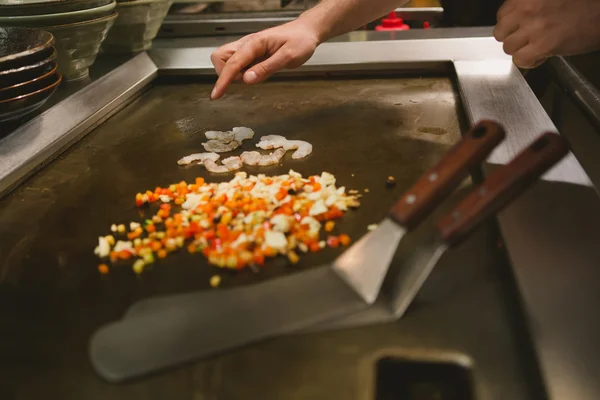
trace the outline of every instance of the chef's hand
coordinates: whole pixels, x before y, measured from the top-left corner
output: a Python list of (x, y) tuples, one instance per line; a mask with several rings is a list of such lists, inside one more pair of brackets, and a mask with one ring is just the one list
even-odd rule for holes
[(276, 72), (285, 68), (297, 68), (306, 62), (312, 55), (320, 42), (315, 31), (301, 21), (297, 20), (287, 24), (249, 35), (235, 42), (222, 46), (211, 55), (211, 60), (219, 77), (211, 95), (211, 99), (217, 99), (222, 96), (233, 80), (242, 80), (247, 84), (255, 84), (263, 81)]
[(549, 57), (553, 55), (571, 55), (589, 52), (600, 48), (600, 0), (506, 0), (498, 12), (498, 20), (494, 33), (495, 38), (503, 43), (504, 50), (507, 54), (512, 55), (516, 65), (523, 68), (533, 68), (541, 64)]

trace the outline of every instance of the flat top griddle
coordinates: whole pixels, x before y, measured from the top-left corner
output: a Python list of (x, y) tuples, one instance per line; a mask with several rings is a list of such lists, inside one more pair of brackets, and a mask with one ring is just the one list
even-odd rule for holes
[[(395, 197), (440, 156), (459, 136), (455, 99), (450, 82), (444, 79), (427, 78), (416, 80), (389, 79), (276, 82), (254, 89), (238, 86), (222, 101), (208, 101), (209, 84), (158, 84), (88, 136), (2, 201), (0, 237), (0, 253), (5, 260), (2, 273), (4, 283), (19, 286), (23, 279), (29, 279), (51, 289), (50, 282), (66, 284), (80, 291), (82, 282), (130, 295), (142, 296), (208, 287), (209, 277), (222, 272), (224, 285), (254, 282), (331, 261), (340, 251), (327, 251), (302, 257), (300, 264), (291, 268), (283, 258), (275, 260), (258, 274), (247, 271), (235, 273), (208, 266), (202, 255), (177, 254), (159, 262), (138, 279), (127, 265), (116, 269), (103, 281), (93, 276), (98, 261), (93, 254), (98, 235), (108, 235), (110, 224), (137, 221), (152, 214), (150, 210), (137, 210), (133, 204), (136, 192), (201, 176), (210, 181), (230, 180), (234, 174), (212, 175), (199, 165), (180, 167), (175, 162), (184, 155), (203, 151), (204, 131), (211, 129), (225, 130), (237, 126), (250, 126), (256, 131), (254, 140), (231, 154), (253, 149), (261, 135), (274, 134), (306, 140), (314, 145), (314, 152), (305, 160), (292, 160), (288, 153), (280, 166), (243, 168), (247, 173), (281, 174), (293, 169), (305, 175), (327, 171), (337, 175), (338, 184), (364, 191), (363, 206), (358, 210), (347, 214), (339, 227), (356, 239), (366, 232), (366, 226), (382, 219)], [(399, 181), (395, 190), (386, 189), (385, 180), (391, 174)]]
[[(300, 264), (291, 268), (284, 259), (269, 262), (260, 273), (224, 271), (208, 265), (202, 255), (177, 254), (155, 264), (137, 278), (129, 265), (113, 269), (107, 277), (99, 276), (93, 251), (98, 235), (107, 234), (111, 223), (141, 219), (134, 205), (135, 192), (201, 176), (212, 181), (230, 179), (232, 175), (210, 176), (202, 166), (178, 167), (175, 162), (184, 155), (200, 151), (204, 130), (249, 126), (256, 131), (255, 143), (262, 134), (276, 134), (307, 140), (315, 146), (309, 159), (294, 161), (287, 154), (282, 166), (261, 169), (243, 168), (248, 173), (280, 174), (292, 169), (307, 175), (327, 171), (337, 175), (338, 184), (361, 190), (368, 189), (358, 210), (347, 214), (339, 225), (355, 239), (364, 233), (367, 225), (381, 220), (396, 197), (443, 154), (460, 136), (460, 115), (452, 82), (448, 78), (427, 77), (423, 78), (347, 79), (276, 81), (252, 88), (235, 85), (226, 98), (215, 103), (207, 99), (212, 86), (209, 82), (159, 82), (0, 201), (0, 375), (9, 379), (0, 385), (0, 392), (18, 400), (42, 394), (49, 398), (165, 398), (171, 395), (192, 396), (196, 393), (221, 399), (236, 399), (243, 394), (275, 400), (296, 387), (300, 398), (349, 398), (363, 379), (348, 385), (364, 355), (399, 342), (395, 327), (284, 338), (231, 353), (156, 377), (120, 386), (110, 386), (94, 375), (87, 357), (87, 343), (92, 332), (104, 323), (121, 317), (126, 308), (138, 299), (150, 296), (207, 288), (210, 275), (222, 274), (224, 287), (249, 284), (314, 267), (334, 259), (340, 250), (303, 256)], [(519, 379), (526, 375), (508, 349), (515, 351), (508, 306), (497, 300), (504, 290), (492, 271), (497, 267), (494, 234), (485, 232), (458, 254), (464, 265), (452, 254), (423, 290), (418, 303), (441, 302), (445, 305), (402, 320), (404, 344), (467, 350), (471, 345), (492, 361), (485, 368), (498, 368), (503, 380), (513, 385), (504, 389), (508, 397), (516, 399), (527, 384)], [(479, 335), (482, 318), (493, 318), (484, 325), (499, 332), (495, 346), (480, 349), (467, 338)], [(313, 386), (309, 381), (337, 368), (340, 372)], [(392, 190), (385, 188), (385, 178), (394, 175), (398, 185)], [(466, 292), (451, 302), (448, 296), (459, 288)], [(256, 367), (259, 362), (272, 376), (267, 380)], [(254, 147), (247, 143), (234, 154)]]

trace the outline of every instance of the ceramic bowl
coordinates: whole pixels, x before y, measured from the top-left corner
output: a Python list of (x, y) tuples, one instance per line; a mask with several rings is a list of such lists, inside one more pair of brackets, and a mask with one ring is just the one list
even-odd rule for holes
[(42, 75), (33, 79), (10, 86), (2, 88), (0, 88), (0, 100), (7, 100), (11, 98), (18, 97), (47, 87), (52, 81), (53, 77), (57, 71), (58, 65), (55, 61), (53, 61), (49, 70)]
[(59, 13), (44, 14), (15, 16), (0, 16), (0, 26), (17, 26), (35, 28), (46, 26), (51, 26), (75, 23), (99, 18), (113, 14), (117, 4), (114, 0), (107, 4), (92, 8)]
[(53, 34), (56, 41), (55, 46), (58, 52), (58, 57), (59, 71), (63, 74), (66, 81), (71, 81), (83, 79), (89, 76), (89, 67), (94, 63), (102, 43), (106, 37), (107, 33), (117, 18), (118, 13), (113, 13), (112, 15), (88, 21), (63, 25), (47, 27), (43, 28)]
[(57, 54), (53, 47), (53, 53), (46, 59), (36, 63), (17, 68), (0, 71), (0, 88), (4, 88), (29, 81), (45, 74), (53, 68), (53, 61), (57, 58)]
[(16, 97), (4, 100), (0, 100), (0, 121), (8, 121), (17, 119), (40, 108), (56, 90), (62, 79), (61, 73), (55, 73), (47, 86), (36, 91)]
[(139, 0), (119, 3), (117, 9), (119, 15), (113, 27), (110, 31), (103, 45), (103, 51), (110, 53), (134, 53), (151, 49), (152, 41), (155, 38), (172, 3), (172, 0)]
[(50, 14), (65, 13), (75, 11), (90, 9), (107, 5), (115, 0), (0, 0), (0, 17), (13, 16), (28, 16), (44, 14)]
[(9, 27), (7, 28), (0, 28), (0, 71), (17, 68), (36, 63), (48, 58), (52, 52), (52, 47), (55, 41), (53, 36), (48, 32), (37, 29), (19, 28)]

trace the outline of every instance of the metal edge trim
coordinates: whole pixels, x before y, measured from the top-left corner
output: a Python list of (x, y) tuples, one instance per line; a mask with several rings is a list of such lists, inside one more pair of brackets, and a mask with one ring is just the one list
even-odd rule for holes
[(134, 96), (157, 76), (158, 68), (146, 53), (142, 53), (115, 70), (69, 97), (21, 127), (0, 141), (0, 197), (4, 196), (41, 166), (58, 155), (111, 113)]
[[(456, 73), (460, 96), (466, 115), (471, 125), (482, 119), (492, 119), (501, 123), (506, 131), (506, 139), (494, 151), (486, 161), (490, 164), (503, 165), (507, 163), (524, 148), (544, 132), (558, 132), (552, 121), (516, 66), (509, 60), (488, 60), (468, 61), (458, 60), (453, 63)], [(565, 182), (587, 186), (593, 186), (592, 182), (573, 154), (572, 153), (543, 176), (543, 180)]]
[[(403, 64), (450, 62), (456, 60), (483, 60), (496, 59), (505, 60), (510, 59), (503, 51), (501, 45), (491, 37), (459, 38), (441, 38), (379, 41), (366, 41), (325, 43), (318, 47), (313, 56), (301, 67), (296, 71), (327, 71), (333, 66), (348, 66), (355, 68), (366, 65), (372, 65), (397, 63), (397, 68), (401, 70)], [(209, 56), (217, 48), (209, 47), (201, 48), (159, 48), (151, 50), (149, 54), (159, 68), (161, 74), (177, 74), (182, 73), (200, 75), (214, 75), (214, 70)], [(283, 70), (279, 75), (289, 73)]]
[(560, 88), (564, 91), (600, 133), (600, 90), (591, 83), (568, 61), (563, 57), (553, 57), (546, 63), (546, 67), (555, 79)]

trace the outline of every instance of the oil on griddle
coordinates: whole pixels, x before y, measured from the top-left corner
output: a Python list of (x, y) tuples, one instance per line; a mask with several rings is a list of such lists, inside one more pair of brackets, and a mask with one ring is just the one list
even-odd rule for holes
[[(222, 288), (251, 283), (331, 262), (343, 249), (327, 249), (319, 253), (302, 255), (300, 263), (293, 266), (283, 257), (272, 260), (258, 273), (248, 271), (234, 272), (210, 266), (201, 254), (190, 255), (185, 250), (156, 262), (140, 276), (135, 276), (130, 265), (112, 268), (109, 275), (102, 278), (97, 271), (98, 259), (92, 254), (99, 235), (108, 234), (111, 223), (137, 221), (142, 217), (134, 204), (136, 192), (185, 180), (191, 183), (197, 175), (211, 182), (229, 180), (234, 175), (210, 175), (202, 166), (178, 167), (177, 160), (190, 153), (201, 152), (205, 130), (227, 130), (234, 126), (249, 126), (256, 132), (255, 137), (231, 155), (255, 149), (254, 145), (262, 135), (279, 134), (289, 139), (302, 139), (314, 144), (313, 153), (304, 160), (292, 160), (290, 151), (279, 165), (271, 167), (243, 167), (250, 174), (279, 175), (293, 169), (306, 176), (326, 171), (336, 175), (338, 185), (364, 192), (360, 209), (348, 212), (338, 223), (340, 232), (347, 232), (355, 241), (366, 232), (367, 226), (382, 219), (394, 200), (448, 149), (460, 136), (457, 102), (451, 82), (445, 78), (391, 79), (358, 79), (279, 81), (252, 87), (235, 85), (223, 100), (211, 101), (207, 98), (212, 86), (208, 83), (158, 83), (143, 95), (96, 129), (0, 202), (0, 283), (16, 287), (42, 298), (58, 293), (124, 305), (145, 296), (208, 288), (210, 276), (222, 275)], [(395, 176), (396, 185), (392, 188), (385, 186), (389, 176)]]

